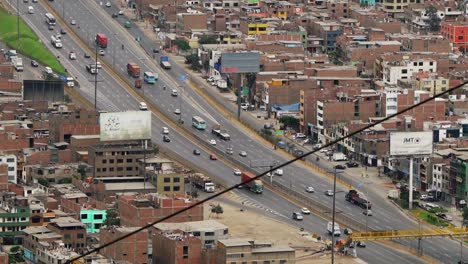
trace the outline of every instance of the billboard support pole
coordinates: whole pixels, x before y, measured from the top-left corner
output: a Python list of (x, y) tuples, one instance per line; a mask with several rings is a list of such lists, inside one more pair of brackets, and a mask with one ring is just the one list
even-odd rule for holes
[(238, 87), (238, 99), (237, 97), (238, 110), (237, 119), (240, 120), (241, 110), (241, 96), (242, 92), (241, 77), (241, 73), (237, 73), (236, 75)]
[(410, 211), (412, 209), (413, 195), (413, 156), (410, 157), (409, 174), (409, 207)]

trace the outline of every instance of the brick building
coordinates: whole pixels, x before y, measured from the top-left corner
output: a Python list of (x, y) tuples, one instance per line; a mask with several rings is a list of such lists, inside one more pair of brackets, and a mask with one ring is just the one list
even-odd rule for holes
[[(106, 247), (101, 250), (100, 253), (107, 257), (117, 261), (128, 261), (128, 263), (141, 264), (145, 264), (149, 263), (148, 254), (148, 230), (144, 230), (135, 234)], [(99, 235), (100, 243), (104, 244), (129, 233), (134, 231), (139, 227), (115, 227), (111, 226), (113, 227), (102, 228)]]
[[(153, 263), (156, 264), (201, 264), (206, 262), (202, 262), (202, 247), (201, 240), (190, 233), (179, 230), (166, 232), (162, 231), (152, 233)], [(225, 262), (217, 262), (220, 263), (227, 263)]]
[(63, 238), (62, 240), (66, 247), (78, 249), (77, 248), (86, 248), (86, 239), (87, 235), (86, 231), (85, 224), (81, 223), (80, 221), (70, 217), (60, 217), (58, 218), (52, 219), (51, 223), (46, 227), (54, 232), (61, 235)]
[(98, 113), (94, 111), (89, 111), (80, 109), (76, 109), (78, 110), (68, 113), (61, 113), (49, 116), (50, 132), (50, 138), (55, 142), (65, 142), (70, 143), (71, 137), (73, 135), (94, 135), (99, 134)]
[(268, 242), (263, 242), (246, 239), (227, 239), (223, 240), (220, 240), (217, 247), (217, 263), (259, 263), (285, 263), (292, 264), (296, 263), (295, 250), (288, 246), (274, 245)]

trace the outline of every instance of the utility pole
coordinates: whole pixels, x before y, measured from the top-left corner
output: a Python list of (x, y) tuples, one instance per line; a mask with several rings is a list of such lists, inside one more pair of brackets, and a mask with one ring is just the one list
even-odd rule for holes
[(98, 73), (98, 68), (97, 64), (98, 60), (98, 46), (96, 42), (95, 57), (95, 73), (94, 84), (95, 92), (94, 108), (97, 112), (97, 85), (98, 81), (97, 79)]
[(238, 96), (237, 100), (238, 108), (238, 112), (237, 119), (240, 120), (241, 110), (241, 97), (242, 91), (241, 78), (241, 74), (239, 73), (236, 74), (237, 79), (238, 91)]
[(335, 212), (336, 206), (335, 208), (336, 196), (336, 182), (337, 170), (338, 169), (334, 168), (334, 172), (333, 189), (333, 196), (332, 215), (332, 236), (331, 241), (332, 245), (331, 249), (332, 253), (331, 258), (331, 263), (334, 264), (334, 260), (335, 244), (334, 238), (335, 222)]
[(17, 52), (19, 52), (20, 44), (20, 19), (19, 4), (19, 0), (16, 1), (17, 7), (16, 5), (17, 13)]
[(276, 162), (274, 161), (267, 161), (263, 160), (265, 161), (259, 161), (260, 164), (255, 165), (254, 163), (253, 165), (251, 160), (250, 163), (250, 167), (253, 168), (265, 168), (265, 167), (269, 168), (269, 172), (267, 175), (270, 179), (270, 183), (273, 184), (273, 175), (272, 168), (276, 166)]

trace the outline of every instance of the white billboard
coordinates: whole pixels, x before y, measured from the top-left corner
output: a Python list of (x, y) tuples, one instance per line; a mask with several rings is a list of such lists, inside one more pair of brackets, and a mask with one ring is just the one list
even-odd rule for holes
[(147, 111), (130, 111), (126, 112), (100, 113), (100, 141), (131, 140), (150, 139), (151, 135), (151, 112)]
[(432, 154), (433, 148), (433, 135), (432, 131), (427, 131), (423, 132), (394, 132), (390, 133), (390, 156), (399, 156), (422, 155), (428, 155)]

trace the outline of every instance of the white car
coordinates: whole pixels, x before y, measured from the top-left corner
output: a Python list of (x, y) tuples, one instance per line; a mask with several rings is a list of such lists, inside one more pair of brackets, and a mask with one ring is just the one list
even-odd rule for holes
[(216, 145), (217, 144), (216, 140), (212, 139), (208, 141), (210, 142), (209, 143), (212, 145)]
[(363, 214), (367, 216), (372, 216), (373, 214), (372, 215), (372, 210), (368, 209), (370, 210), (367, 210), (363, 211)]
[(69, 59), (72, 60), (76, 60), (76, 53), (72, 51), (70, 51), (69, 55)]
[(315, 191), (313, 187), (310, 186), (308, 187), (304, 190), (308, 193), (314, 193), (314, 191)]
[(278, 169), (275, 171), (275, 175), (279, 176), (283, 176), (283, 169)]
[(101, 69), (102, 67), (101, 63), (98, 61), (98, 62), (94, 64), (96, 64), (98, 69)]
[(105, 55), (105, 51), (102, 49), (101, 48), (98, 52), (98, 53), (100, 56), (104, 56)]
[(72, 19), (74, 20), (71, 20), (70, 24), (72, 25), (76, 25), (76, 20)]
[(238, 154), (242, 157), (246, 157), (247, 155), (248, 154), (244, 151), (242, 151)]
[(106, 5), (106, 7), (111, 7), (111, 3), (109, 2), (107, 2)]
[(238, 169), (234, 169), (234, 175), (239, 176), (243, 173)]
[(302, 213), (307, 215), (311, 213), (310, 210), (304, 207), (305, 208), (301, 208), (301, 211)]
[(123, 15), (124, 14), (123, 10), (121, 10), (117, 13), (120, 15)]
[(163, 127), (162, 129), (162, 133), (166, 135), (169, 134), (169, 129), (167, 127)]
[(325, 195), (328, 196), (333, 196), (334, 194), (333, 190), (327, 190), (326, 192), (325, 190)]
[(241, 103), (241, 109), (246, 110), (248, 110), (248, 106), (250, 106), (246, 103)]
[(176, 110), (175, 108), (174, 114), (179, 115), (181, 114), (181, 111), (178, 107)]
[(307, 136), (305, 134), (301, 133), (296, 133), (295, 137), (298, 138), (306, 138)]
[(171, 93), (172, 96), (177, 97), (178, 95), (178, 91), (175, 89), (173, 89)]

